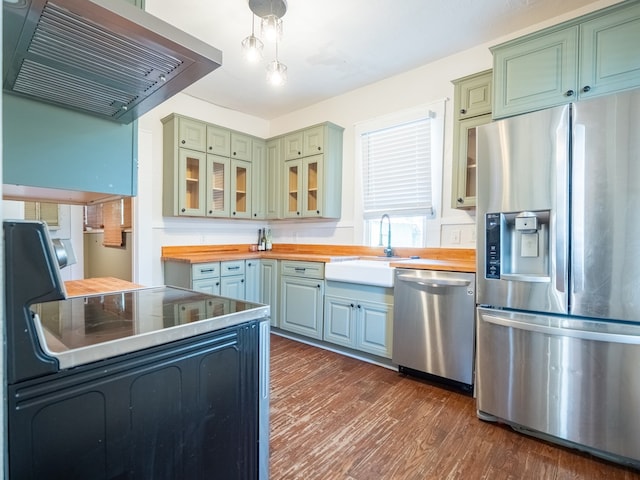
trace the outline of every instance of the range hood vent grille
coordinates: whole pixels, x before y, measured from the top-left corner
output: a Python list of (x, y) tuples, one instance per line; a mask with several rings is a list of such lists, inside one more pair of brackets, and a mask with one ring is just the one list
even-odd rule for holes
[[(41, 0), (33, 0), (28, 11), (36, 10), (38, 16), (35, 22), (25, 8), (17, 9), (4, 5), (5, 26), (18, 15), (22, 15), (24, 25), (18, 39), (11, 39), (16, 46), (8, 64), (6, 57), (4, 89), (14, 93), (101, 116), (124, 123), (128, 123), (219, 66), (221, 62), (221, 52), (128, 4), (104, 0), (59, 0), (54, 3)], [(208, 56), (193, 51), (193, 43)], [(175, 41), (166, 37), (167, 32), (179, 38)], [(191, 45), (182, 45), (187, 40)]]

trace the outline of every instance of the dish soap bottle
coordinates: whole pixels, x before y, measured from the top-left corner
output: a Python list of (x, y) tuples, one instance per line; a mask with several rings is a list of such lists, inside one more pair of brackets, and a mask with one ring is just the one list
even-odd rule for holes
[(262, 234), (260, 240), (260, 244), (259, 249), (260, 251), (264, 251), (267, 249), (266, 246), (266, 228), (262, 230)]
[(266, 241), (266, 250), (270, 251), (271, 249), (272, 251), (272, 240), (271, 229), (269, 229), (267, 230)]

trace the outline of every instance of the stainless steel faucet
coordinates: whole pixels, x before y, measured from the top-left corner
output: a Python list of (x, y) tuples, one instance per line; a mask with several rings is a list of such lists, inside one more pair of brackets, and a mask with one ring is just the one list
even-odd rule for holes
[(381, 218), (380, 224), (379, 241), (379, 245), (383, 247), (383, 240), (382, 232), (383, 224), (386, 217), (388, 225), (387, 242), (387, 247), (383, 250), (385, 256), (389, 257), (393, 256), (393, 251), (391, 247), (391, 227), (390, 218), (388, 214), (383, 214)]

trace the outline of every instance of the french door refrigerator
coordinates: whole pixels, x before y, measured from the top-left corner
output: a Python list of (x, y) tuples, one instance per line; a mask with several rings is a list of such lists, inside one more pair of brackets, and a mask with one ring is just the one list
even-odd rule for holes
[(479, 418), (507, 423), (517, 430), (640, 468), (640, 213), (640, 89), (584, 101), (497, 121), (478, 128), (477, 261), (477, 409)]

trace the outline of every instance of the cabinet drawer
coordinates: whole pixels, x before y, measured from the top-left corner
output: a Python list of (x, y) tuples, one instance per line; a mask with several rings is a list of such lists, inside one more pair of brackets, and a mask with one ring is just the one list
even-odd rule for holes
[(238, 260), (236, 261), (224, 261), (220, 263), (220, 269), (221, 273), (220, 274), (221, 276), (240, 275), (244, 275), (245, 271), (245, 260)]
[(212, 262), (208, 263), (204, 263), (194, 264), (192, 267), (192, 280), (196, 280), (220, 276), (220, 262)]
[(287, 260), (281, 262), (281, 275), (286, 276), (294, 276), (310, 278), (323, 279), (324, 277), (324, 263), (320, 262), (285, 261)]

